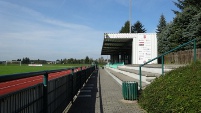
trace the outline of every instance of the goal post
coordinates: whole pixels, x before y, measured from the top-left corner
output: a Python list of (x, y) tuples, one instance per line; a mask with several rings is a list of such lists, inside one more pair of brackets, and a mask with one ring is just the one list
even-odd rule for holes
[(7, 66), (9, 64), (15, 64), (21, 66), (21, 61), (6, 61), (5, 65)]

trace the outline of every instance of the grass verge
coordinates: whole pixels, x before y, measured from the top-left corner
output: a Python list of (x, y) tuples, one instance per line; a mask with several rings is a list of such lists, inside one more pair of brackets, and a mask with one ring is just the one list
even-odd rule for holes
[(183, 67), (181, 67), (168, 73), (164, 76), (162, 76), (156, 79), (147, 87), (142, 92), (139, 99), (139, 103), (143, 109), (147, 110), (150, 113), (184, 113), (182, 112), (189, 113), (201, 113), (201, 62), (197, 62), (190, 65)]

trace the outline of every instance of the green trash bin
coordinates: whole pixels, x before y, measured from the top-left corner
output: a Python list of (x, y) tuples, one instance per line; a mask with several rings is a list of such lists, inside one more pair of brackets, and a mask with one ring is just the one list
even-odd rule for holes
[(138, 83), (133, 81), (123, 81), (122, 86), (122, 92), (124, 100), (137, 100), (138, 94)]

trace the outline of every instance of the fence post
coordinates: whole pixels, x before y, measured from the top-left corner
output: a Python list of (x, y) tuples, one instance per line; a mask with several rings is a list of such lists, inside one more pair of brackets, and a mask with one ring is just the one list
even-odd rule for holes
[(74, 91), (73, 93), (74, 89), (74, 82), (73, 78), (74, 74), (74, 68), (72, 68), (71, 71), (71, 80), (72, 84), (71, 88), (72, 86), (71, 93), (71, 99), (72, 105), (73, 103)]
[(46, 72), (43, 76), (43, 111), (44, 113), (48, 113), (48, 73)]
[(85, 85), (87, 81), (86, 82), (87, 79), (87, 74), (88, 76), (87, 72), (88, 74), (88, 69), (86, 65), (85, 67), (85, 71), (86, 69), (85, 74)]
[(194, 62), (196, 62), (196, 40), (194, 40)]
[(140, 80), (140, 91), (142, 89), (142, 85), (141, 74), (141, 66), (139, 66), (139, 70)]
[(83, 84), (82, 83), (82, 67), (80, 67), (81, 74), (79, 75), (80, 81), (80, 88), (78, 89), (81, 89)]

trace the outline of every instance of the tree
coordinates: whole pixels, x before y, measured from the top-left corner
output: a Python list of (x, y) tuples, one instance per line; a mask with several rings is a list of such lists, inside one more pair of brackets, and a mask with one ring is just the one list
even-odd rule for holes
[(30, 63), (30, 59), (27, 57), (26, 57), (22, 59), (22, 63), (25, 64), (29, 64)]
[(157, 34), (158, 40), (158, 53), (159, 55), (164, 53), (174, 48), (178, 45), (177, 40), (177, 38), (174, 38), (178, 36), (173, 35), (173, 32), (175, 32), (174, 29), (174, 27), (172, 23), (168, 23), (165, 28), (161, 31), (162, 32)]
[(85, 64), (89, 64), (89, 57), (87, 55), (85, 59)]
[[(143, 25), (142, 25), (140, 21), (138, 21), (132, 26), (131, 27), (132, 27), (131, 32), (134, 33), (145, 33), (146, 31), (146, 30)], [(129, 33), (130, 32), (130, 21), (126, 21), (124, 25), (119, 32), (120, 33)]]
[(68, 60), (65, 58), (64, 60), (63, 58), (63, 63), (66, 64), (67, 64)]
[(90, 57), (89, 62), (91, 64), (93, 64), (91, 63), (95, 61), (91, 58)]
[[(187, 42), (195, 38), (197, 39), (197, 47), (201, 47), (201, 22), (200, 24), (201, 18), (201, 4), (200, 0), (176, 0), (178, 1), (173, 3), (179, 8), (179, 11), (172, 10), (175, 12), (175, 17), (171, 23), (167, 23), (168, 25), (161, 29), (160, 24), (156, 27), (158, 27), (157, 31), (158, 43), (158, 50), (159, 54), (163, 53), (163, 52), (171, 49), (174, 48), (179, 45)], [(193, 47), (194, 46), (190, 45), (180, 49), (189, 49)], [(163, 20), (161, 19), (160, 19), (161, 21)]]
[[(189, 24), (185, 30), (184, 29), (184, 34), (183, 34), (185, 38), (189, 39), (190, 40), (194, 39), (195, 37), (197, 40), (197, 47), (200, 48), (201, 48), (201, 13), (200, 11), (197, 15), (193, 16)], [(192, 47), (187, 47), (189, 48), (193, 47), (191, 46)]]
[[(184, 4), (183, 0), (177, 0), (177, 2), (174, 2), (175, 6), (176, 6), (182, 11), (184, 8)], [(172, 11), (176, 14), (181, 13), (178, 11), (174, 10)]]
[(74, 59), (73, 58), (69, 58), (71, 59), (68, 59), (68, 64), (73, 64), (74, 63)]
[(166, 20), (163, 14), (160, 16), (159, 24), (157, 26), (157, 31), (156, 32), (157, 34), (162, 32), (162, 31), (166, 26), (167, 22), (166, 24)]
[(131, 32), (134, 33), (145, 33), (146, 31), (146, 30), (143, 25), (142, 25), (140, 21), (137, 21), (132, 27), (132, 28)]
[(105, 63), (104, 60), (105, 59), (101, 56), (102, 57), (98, 59), (98, 63), (102, 64)]
[(162, 14), (160, 17), (159, 24), (157, 26), (157, 32), (156, 30), (157, 36), (157, 41), (158, 45), (157, 43), (158, 47), (158, 53), (160, 54), (164, 53), (164, 49), (163, 45), (165, 44), (165, 39), (163, 39), (168, 37), (163, 37), (165, 36), (161, 35), (162, 32), (165, 28), (167, 23), (166, 22), (164, 15)]
[[(182, 11), (180, 13), (179, 10), (176, 14), (176, 17), (174, 19), (174, 25), (177, 31), (179, 31), (181, 33), (179, 37), (178, 38), (178, 42), (181, 44), (189, 41), (190, 40), (195, 39), (193, 38), (198, 37), (200, 37), (199, 32), (201, 32), (201, 28), (199, 27), (200, 25), (199, 14), (201, 11), (201, 2), (198, 0), (178, 0), (178, 2), (174, 4)], [(188, 49), (192, 47), (191, 45), (188, 46), (183, 49)], [(200, 41), (199, 41), (198, 41), (198, 45), (200, 48)], [(176, 33), (175, 31), (174, 35)], [(198, 38), (198, 40), (200, 39)]]
[(124, 25), (119, 32), (120, 33), (129, 33), (130, 31), (130, 21), (126, 21)]
[(185, 8), (192, 7), (193, 7), (197, 10), (200, 10), (201, 3), (200, 0), (176, 0), (178, 1), (173, 3), (181, 10), (181, 12), (174, 10), (172, 11), (176, 14), (178, 14), (183, 12)]

